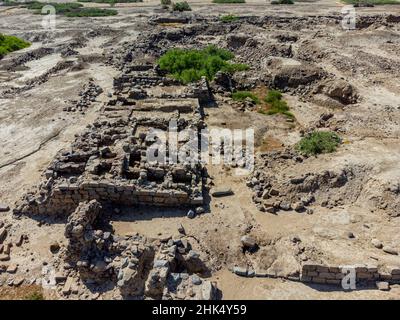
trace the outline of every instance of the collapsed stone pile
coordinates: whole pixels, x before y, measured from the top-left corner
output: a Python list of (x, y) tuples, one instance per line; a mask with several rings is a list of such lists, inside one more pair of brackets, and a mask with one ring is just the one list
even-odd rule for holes
[[(177, 134), (189, 128), (200, 129), (204, 127), (202, 106), (211, 100), (207, 81), (203, 79), (198, 83), (185, 87), (159, 73), (155, 68), (145, 63), (129, 66), (114, 82), (114, 92), (109, 95), (109, 101), (103, 106), (100, 117), (77, 137), (70, 149), (60, 151), (43, 175), (43, 181), (36, 189), (26, 194), (14, 210), (14, 215), (61, 215), (68, 216), (65, 233), (69, 245), (59, 255), (58, 266), (68, 264), (67, 272), (57, 277), (57, 284), (64, 286), (58, 291), (66, 296), (83, 293), (79, 282), (100, 286), (112, 282), (122, 297), (160, 298), (167, 299), (174, 298), (215, 299), (217, 290), (209, 281), (202, 280), (199, 275), (208, 273), (208, 269), (185, 237), (170, 239), (164, 243), (151, 243), (139, 235), (121, 237), (114, 235), (113, 230), (107, 227), (107, 221), (115, 208), (142, 205), (178, 207), (185, 206), (192, 208), (190, 217), (203, 211), (203, 182), (205, 171), (200, 163), (171, 161), (173, 140), (152, 134), (155, 129), (167, 134), (171, 123), (176, 124)], [(82, 93), (81, 107), (87, 106), (102, 90), (91, 81)], [(190, 136), (182, 134), (176, 142), (181, 160), (190, 155), (186, 144), (190, 142)]]
[(93, 79), (90, 79), (88, 83), (84, 85), (82, 90), (79, 94), (81, 98), (80, 99), (75, 105), (74, 107), (67, 107), (63, 109), (63, 111), (74, 112), (79, 112), (84, 113), (96, 99), (103, 91), (103, 89), (99, 86), (94, 83)]
[[(65, 276), (58, 274), (58, 283), (62, 292), (66, 297), (71, 295), (71, 282), (82, 281), (100, 289), (104, 283), (113, 283), (122, 297), (127, 298), (180, 299), (215, 299), (217, 295), (217, 290), (211, 282), (203, 280), (199, 275), (207, 274), (208, 269), (202, 260), (199, 254), (192, 250), (189, 242), (185, 236), (178, 239), (166, 239), (161, 242), (150, 242), (145, 238), (139, 235), (121, 237), (114, 235), (112, 231), (104, 230), (97, 226), (104, 225), (103, 210), (99, 202), (94, 200), (80, 204), (74, 213), (69, 216), (65, 231), (68, 242), (66, 249), (60, 256), (61, 260), (65, 261), (74, 272), (69, 272)], [(82, 294), (86, 290), (82, 287), (81, 292), (77, 289), (77, 294)]]
[[(14, 211), (15, 214), (69, 214), (83, 201), (95, 199), (103, 203), (110, 203), (118, 206), (123, 205), (151, 204), (159, 206), (173, 206), (178, 205), (197, 206), (203, 203), (202, 189), (203, 170), (200, 164), (170, 162), (168, 157), (169, 145), (153, 148), (161, 140), (150, 131), (156, 129), (166, 132), (171, 121), (177, 124), (178, 132), (188, 128), (201, 129), (204, 125), (198, 99), (193, 97), (200, 93), (200, 99), (205, 99), (208, 91), (207, 83), (201, 82), (196, 86), (185, 88), (184, 97), (177, 96), (173, 98), (138, 98), (137, 92), (144, 89), (143, 82), (149, 77), (146, 90), (162, 83), (169, 84), (168, 79), (158, 76), (152, 71), (137, 67), (146, 71), (134, 71), (129, 76), (125, 74), (115, 80), (115, 93), (105, 106), (102, 115), (80, 135), (72, 145), (70, 150), (61, 151), (45, 173), (44, 180), (35, 192), (28, 193)], [(179, 153), (185, 153), (185, 145), (191, 137), (187, 136), (178, 142)], [(157, 158), (153, 161), (148, 161), (148, 156), (153, 154)], [(187, 98), (189, 92), (192, 98)], [(136, 95), (137, 100), (131, 96)]]
[(370, 168), (363, 166), (349, 166), (338, 169), (315, 171), (303, 171), (306, 169), (296, 170), (304, 173), (300, 175), (287, 173), (288, 171), (294, 172), (293, 168), (301, 168), (306, 167), (308, 159), (302, 156), (292, 149), (287, 149), (280, 151), (273, 151), (261, 154), (256, 161), (256, 168), (247, 182), (247, 186), (253, 190), (253, 200), (256, 204), (258, 209), (264, 212), (275, 213), (281, 210), (284, 211), (294, 210), (300, 212), (306, 212), (310, 215), (314, 211), (306, 206), (319, 204), (323, 207), (331, 208), (356, 201), (360, 194), (363, 185), (363, 181), (367, 179)]

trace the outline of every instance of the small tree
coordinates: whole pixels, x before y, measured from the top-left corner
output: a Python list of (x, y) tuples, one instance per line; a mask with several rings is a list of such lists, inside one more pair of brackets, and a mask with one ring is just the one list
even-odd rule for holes
[(337, 147), (341, 142), (341, 138), (334, 132), (326, 131), (315, 131), (308, 134), (299, 141), (296, 147), (301, 153), (308, 156), (315, 155), (323, 153), (330, 153), (335, 151)]
[(191, 11), (191, 8), (189, 4), (185, 1), (181, 2), (174, 3), (173, 7), (173, 11), (177, 11), (181, 12), (186, 11)]
[(166, 9), (172, 4), (172, 1), (170, 0), (162, 0), (160, 1), (163, 8)]

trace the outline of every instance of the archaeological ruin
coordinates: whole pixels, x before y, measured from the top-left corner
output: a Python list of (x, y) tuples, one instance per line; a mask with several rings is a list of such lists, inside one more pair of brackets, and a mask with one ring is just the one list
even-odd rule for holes
[[(0, 54), (0, 249), (0, 299), (139, 300), (298, 299), (398, 299), (400, 291), (400, 240), (398, 231), (400, 219), (399, 127), (400, 13), (398, 5), (355, 6), (357, 14), (356, 29), (342, 29), (342, 4), (321, 0), (290, 5), (258, 1), (230, 4), (190, 2), (191, 11), (173, 11), (173, 6), (150, 2), (112, 3), (116, 14), (92, 17), (57, 16), (57, 27), (51, 31), (40, 29), (42, 16), (17, 3), (0, 4), (0, 32), (26, 40), (21, 49)], [(109, 3), (95, 3), (101, 9), (108, 9)], [(232, 133), (232, 141), (218, 132)], [(79, 8), (87, 10), (92, 4), (84, 3)], [(241, 149), (234, 148), (239, 140)], [(237, 132), (246, 134), (235, 138)]]

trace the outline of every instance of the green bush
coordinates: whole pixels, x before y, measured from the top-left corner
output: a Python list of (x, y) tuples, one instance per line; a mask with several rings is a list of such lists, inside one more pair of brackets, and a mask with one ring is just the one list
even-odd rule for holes
[(161, 56), (158, 62), (160, 69), (168, 72), (172, 77), (185, 83), (193, 82), (198, 80), (204, 75), (208, 80), (212, 80), (217, 72), (221, 70), (222, 71), (232, 73), (234, 72), (248, 69), (248, 66), (243, 64), (235, 64), (228, 62), (235, 57), (230, 51), (213, 46), (209, 46), (202, 50), (192, 49), (171, 49)]
[(396, 0), (369, 0), (365, 1), (361, 0), (343, 0), (344, 3), (348, 4), (352, 4), (356, 6), (365, 5), (381, 5), (396, 4), (400, 4), (400, 1)]
[(172, 3), (172, 1), (170, 0), (162, 0), (160, 1), (162, 6), (165, 7), (167, 7), (171, 5)]
[(143, 0), (79, 0), (79, 2), (85, 2), (102, 3), (107, 3), (111, 4), (120, 3), (132, 3), (143, 2)]
[(245, 3), (245, 0), (213, 0), (213, 3), (223, 4), (226, 3)]
[(45, 300), (43, 294), (41, 292), (35, 291), (37, 292), (34, 292), (24, 297), (24, 300)]
[(272, 0), (271, 3), (272, 4), (276, 5), (283, 4), (294, 4), (294, 1), (292, 0)]
[(16, 2), (12, 0), (5, 0), (2, 5), (5, 6), (17, 6), (21, 4), (21, 3)]
[[(41, 14), (41, 11), (44, 6), (49, 5), (54, 7), (57, 15), (64, 15), (68, 17), (91, 17), (110, 16), (119, 14), (116, 10), (93, 8), (83, 8), (83, 5), (80, 3), (47, 3), (35, 1), (31, 1), (33, 2), (28, 2), (24, 3), (25, 7), (31, 10), (35, 10), (35, 14)], [(118, 0), (107, 0), (103, 1), (111, 4), (120, 1)]]
[(327, 153), (334, 152), (339, 144), (341, 143), (341, 139), (337, 134), (333, 132), (321, 131), (315, 131), (302, 138), (296, 146), (297, 149), (303, 154), (308, 156), (311, 155), (315, 155), (323, 153)]
[(13, 36), (4, 35), (0, 33), (0, 58), (1, 58), (7, 54), (30, 46), (31, 44), (28, 42), (21, 39), (17, 37)]
[(110, 9), (89, 8), (88, 8), (83, 8), (77, 11), (66, 12), (64, 15), (68, 17), (92, 17), (109, 16), (113, 16), (118, 14), (118, 11)]
[(282, 93), (276, 90), (269, 90), (266, 97), (265, 96), (265, 101), (268, 103), (274, 103), (274, 102), (282, 99)]
[(232, 14), (228, 15), (220, 16), (219, 20), (225, 23), (234, 22), (238, 20), (238, 17), (234, 15), (230, 15)]
[(270, 90), (265, 98), (265, 102), (269, 104), (270, 106), (266, 113), (269, 115), (278, 114), (283, 114), (290, 118), (294, 118), (294, 115), (289, 111), (289, 107), (286, 102), (282, 99), (282, 95), (279, 91), (275, 90)]
[(260, 103), (260, 99), (254, 94), (252, 92), (246, 91), (237, 91), (232, 94), (232, 99), (236, 101), (244, 101), (246, 98), (250, 98), (254, 103), (258, 104)]
[(173, 4), (173, 11), (177, 11), (181, 12), (186, 11), (191, 11), (191, 8), (189, 4), (185, 1), (181, 2), (178, 2)]
[(54, 7), (56, 11), (56, 14), (62, 15), (73, 10), (81, 9), (79, 8), (83, 7), (83, 5), (79, 3), (46, 3), (34, 1), (33, 2), (29, 2), (25, 3), (27, 9), (34, 10), (36, 11), (36, 13), (40, 14), (43, 7), (47, 5), (50, 5)]

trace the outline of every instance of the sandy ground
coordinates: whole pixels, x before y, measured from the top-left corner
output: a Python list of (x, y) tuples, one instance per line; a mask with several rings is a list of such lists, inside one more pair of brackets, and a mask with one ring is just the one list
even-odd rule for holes
[[(68, 60), (84, 66), (79, 70), (63, 70), (56, 72), (45, 82), (11, 97), (0, 97), (0, 202), (12, 205), (25, 192), (40, 181), (40, 175), (59, 150), (68, 147), (75, 135), (96, 118), (108, 91), (112, 89), (112, 82), (119, 70), (92, 56), (105, 54), (114, 47), (136, 38), (140, 31), (139, 23), (145, 21), (147, 16), (159, 10), (158, 1), (147, 1), (136, 4), (116, 4), (119, 16), (106, 18), (80, 19), (78, 23), (72, 19), (58, 18), (56, 33), (50, 36), (40, 29), (40, 17), (22, 9), (0, 8), (0, 32), (30, 38), (37, 36), (42, 39), (20, 52), (9, 55), (0, 62), (0, 93), (10, 88), (22, 87), (30, 80), (44, 74), (59, 62)], [(346, 292), (277, 279), (239, 278), (227, 270), (236, 264), (245, 263), (248, 258), (242, 255), (240, 248), (240, 237), (250, 229), (256, 236), (280, 241), (296, 234), (330, 253), (329, 258), (340, 264), (356, 260), (374, 262), (400, 264), (398, 256), (388, 256), (370, 246), (370, 239), (377, 235), (385, 242), (399, 247), (398, 220), (389, 219), (382, 213), (369, 213), (368, 206), (348, 204), (331, 210), (317, 208), (312, 216), (293, 213), (270, 215), (258, 212), (251, 200), (251, 190), (245, 186), (246, 178), (235, 176), (232, 171), (220, 166), (209, 166), (208, 170), (216, 187), (231, 186), (235, 196), (210, 200), (210, 212), (193, 220), (186, 219), (184, 211), (141, 210), (123, 213), (113, 219), (112, 224), (118, 234), (140, 233), (151, 238), (160, 238), (176, 235), (178, 226), (183, 224), (188, 234), (201, 241), (195, 244), (202, 250), (210, 253), (210, 261), (219, 271), (212, 276), (222, 290), (224, 299), (399, 299), (400, 288), (394, 285), (389, 293), (371, 289)], [(400, 63), (400, 59), (385, 41), (391, 37), (397, 42), (399, 38), (399, 30), (390, 30), (383, 27), (376, 29), (365, 29), (353, 34), (343, 32), (332, 37), (324, 31), (324, 37), (317, 37), (313, 30), (304, 31), (310, 41), (315, 35), (319, 48), (327, 48), (340, 58), (362, 59), (365, 53), (370, 55), (369, 66), (360, 66), (355, 73), (339, 66), (332, 58), (315, 63), (339, 77), (346, 77), (356, 84), (364, 100), (346, 110), (334, 111), (347, 120), (344, 125), (349, 143), (333, 156), (317, 159), (307, 166), (316, 169), (326, 167), (339, 167), (346, 162), (367, 164), (376, 169), (372, 176), (384, 179), (399, 177), (397, 162), (400, 151), (396, 146), (399, 130), (397, 114), (392, 112), (388, 121), (377, 121), (377, 116), (389, 108), (396, 110), (400, 105), (398, 95), (400, 88), (398, 70), (384, 72), (376, 66), (380, 58), (387, 58), (394, 63)], [(281, 119), (266, 119), (263, 115), (251, 112), (241, 113), (222, 103), (219, 108), (208, 108), (206, 121), (209, 127), (219, 127), (223, 122), (227, 128), (255, 127), (260, 141), (266, 141), (257, 146), (261, 150), (279, 148), (282, 144), (291, 145), (299, 139), (299, 129), (315, 119), (325, 108), (317, 104), (301, 102), (295, 95), (285, 95), (298, 121), (295, 128)], [(189, 1), (194, 12), (205, 15), (235, 14), (242, 15), (266, 15), (286, 17), (316, 15), (338, 15), (343, 4), (327, 0), (299, 3), (294, 6), (271, 6), (263, 1), (251, 0), (245, 5), (215, 5), (208, 1)], [(17, 263), (24, 267), (27, 277), (38, 277), (44, 261), (51, 259), (48, 247), (51, 241), (57, 240), (63, 243), (62, 224), (39, 226), (35, 220), (23, 218), (16, 223), (14, 235), (29, 232), (29, 249), (16, 248)], [(43, 46), (55, 48), (90, 32), (103, 29), (107, 30), (85, 42), (83, 46), (77, 49), (79, 56), (64, 58), (57, 52), (24, 63), (22, 68), (9, 71), (3, 67), (17, 56)], [(105, 90), (84, 114), (62, 111), (74, 100), (79, 100), (78, 93), (90, 77)], [(392, 12), (400, 15), (400, 7), (395, 5), (358, 9), (362, 15)], [(350, 243), (344, 235), (350, 230), (358, 236)], [(12, 293), (7, 297), (14, 298), (26, 295), (28, 289), (19, 294)], [(1, 214), (3, 220), (11, 222), (11, 213)], [(371, 77), (366, 77), (362, 69), (375, 71)], [(88, 6), (109, 7), (97, 4), (84, 4)]]

